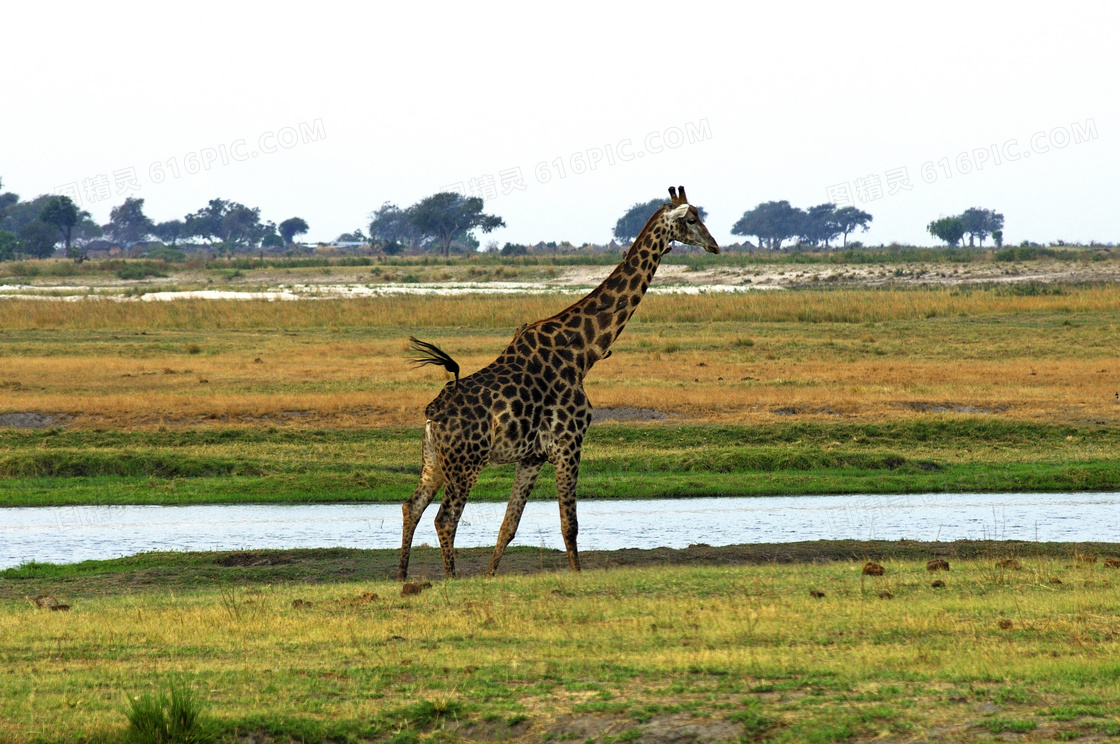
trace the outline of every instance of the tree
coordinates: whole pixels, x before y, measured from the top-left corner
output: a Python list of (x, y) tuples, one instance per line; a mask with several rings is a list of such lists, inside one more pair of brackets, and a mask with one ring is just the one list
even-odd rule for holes
[(47, 258), (53, 255), (59, 235), (56, 227), (40, 221), (34, 221), (24, 226), (19, 233), (19, 251), (35, 258)]
[(17, 237), (12, 233), (4, 230), (0, 230), (0, 261), (6, 261), (15, 258), (19, 245)]
[(651, 216), (667, 202), (663, 199), (658, 198), (647, 202), (634, 203), (617, 221), (612, 235), (620, 241), (628, 242), (636, 238)]
[(39, 217), (45, 207), (52, 197), (48, 195), (41, 195), (29, 201), (20, 201), (15, 194), (9, 194), (14, 200), (8, 198), (8, 206), (0, 211), (0, 228), (18, 234), (22, 228), (33, 222), (39, 221)]
[(955, 247), (962, 238), (966, 231), (966, 227), (960, 217), (952, 216), (943, 218), (933, 221), (927, 226), (927, 230), (934, 236), (945, 242), (950, 246)]
[(415, 248), (421, 237), (420, 233), (406, 211), (389, 202), (384, 202), (381, 208), (370, 214), (369, 234), (372, 241), (379, 243), (383, 252), (389, 255), (395, 255), (400, 252), (403, 247)]
[(222, 218), (228, 209), (229, 202), (219, 198), (210, 200), (206, 206), (189, 215), (185, 216), (184, 221), (185, 230), (184, 237), (198, 237), (211, 243), (221, 235), (221, 224)]
[(186, 226), (184, 220), (169, 220), (155, 225), (152, 232), (161, 242), (174, 246), (177, 245), (177, 241), (186, 236)]
[(828, 249), (830, 241), (841, 234), (841, 230), (836, 218), (837, 206), (833, 203), (827, 203), (811, 207), (803, 213), (802, 224), (799, 234), (803, 241), (813, 245), (822, 245)]
[(731, 234), (743, 236), (757, 236), (760, 246), (766, 244), (773, 250), (780, 250), (783, 241), (798, 235), (802, 227), (802, 221), (805, 213), (792, 207), (788, 201), (783, 200), (763, 203), (748, 211), (732, 226)]
[[(612, 236), (621, 241), (631, 241), (638, 236), (651, 216), (667, 202), (663, 199), (659, 198), (646, 202), (637, 203), (630, 207), (624, 215), (617, 221)], [(706, 220), (707, 214), (703, 207), (697, 207), (701, 221)]]
[(260, 208), (250, 208), (242, 204), (217, 198), (210, 200), (207, 206), (184, 218), (185, 235), (199, 237), (210, 243), (220, 242), (222, 251), (232, 253), (241, 248), (253, 248), (269, 233), (275, 231), (275, 227), (268, 223), (260, 223)]
[(54, 226), (61, 232), (67, 254), (70, 255), (72, 229), (79, 221), (81, 214), (88, 216), (88, 213), (82, 213), (68, 196), (52, 196), (40, 214), (39, 220)]
[(279, 234), (282, 239), (285, 246), (293, 244), (295, 235), (305, 234), (310, 230), (307, 222), (301, 218), (297, 217), (293, 217), (281, 222), (278, 227)]
[(114, 241), (127, 248), (148, 238), (154, 229), (155, 225), (143, 212), (144, 198), (127, 198), (121, 205), (112, 209), (110, 213), (110, 220), (104, 229), (110, 240)]
[(839, 232), (843, 237), (843, 245), (847, 248), (847, 236), (858, 228), (861, 228), (861, 232), (867, 232), (873, 219), (872, 215), (853, 206), (846, 206), (837, 210), (833, 218)]
[(285, 248), (288, 244), (281, 235), (275, 232), (269, 232), (261, 241), (260, 245), (262, 249), (275, 250), (279, 250)]
[(471, 239), (471, 231), (477, 227), (486, 234), (499, 227), (505, 227), (504, 220), (497, 216), (484, 214), (482, 210), (485, 205), (480, 197), (467, 197), (451, 192), (442, 192), (431, 196), (412, 206), (406, 212), (410, 220), (422, 235), (431, 237), (439, 241), (444, 256), (449, 257), (451, 240), (458, 238), (465, 242)]
[(74, 243), (84, 249), (88, 243), (103, 236), (103, 230), (101, 226), (91, 218), (88, 212), (82, 211), (79, 215), (79, 220), (72, 230), (72, 238)]
[[(4, 217), (4, 213), (7, 208), (19, 202), (19, 198), (18, 195), (12, 192), (0, 193), (0, 223), (2, 223)], [(2, 188), (2, 179), (0, 179), (0, 188)]]
[(235, 202), (229, 204), (229, 208), (222, 217), (220, 224), (220, 235), (229, 252), (234, 252), (240, 248), (251, 248), (257, 245), (267, 233), (273, 231), (260, 222), (260, 208), (250, 208)]
[(965, 232), (969, 237), (969, 246), (974, 247), (974, 239), (978, 241), (981, 247), (989, 234), (1000, 231), (1002, 241), (1002, 231), (1004, 218), (1002, 214), (997, 213), (993, 210), (978, 208), (968, 208), (959, 217), (965, 227)]
[(350, 242), (361, 243), (368, 242), (369, 239), (364, 235), (360, 228), (352, 232), (340, 234), (335, 242)]

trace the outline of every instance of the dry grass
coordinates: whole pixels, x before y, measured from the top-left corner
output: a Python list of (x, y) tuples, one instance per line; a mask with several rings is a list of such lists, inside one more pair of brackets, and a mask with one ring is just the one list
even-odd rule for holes
[[(412, 296), (295, 302), (182, 300), (173, 302), (6, 300), (0, 303), (0, 326), (9, 329), (113, 329), (117, 330), (327, 328), (395, 326), (400, 327), (456, 327), (514, 329), (528, 320), (547, 317), (572, 303), (572, 295), (497, 296), (469, 295), (460, 297)], [(831, 323), (868, 323), (963, 316), (1071, 313), (1103, 313), (1120, 311), (1120, 287), (1107, 285), (1065, 289), (1055, 295), (1019, 295), (1006, 289), (925, 288), (917, 290), (882, 290), (848, 289), (828, 291), (763, 292), (693, 295), (648, 295), (634, 321), (639, 324), (730, 322), (761, 323), (788, 322)]]
[[(959, 295), (948, 290), (755, 293), (741, 296), (649, 297), (616, 346), (612, 358), (598, 365), (586, 383), (596, 407), (653, 407), (689, 421), (743, 423), (804, 419), (874, 421), (940, 413), (995, 414), (1012, 418), (1091, 425), (1118, 421), (1117, 389), (1120, 288), (1087, 288), (1056, 296), (1020, 297), (982, 290)], [(522, 319), (548, 315), (571, 299), (551, 297), (430, 297), (335, 301), (146, 303), (26, 301), (0, 301), (0, 324), (9, 330), (0, 342), (0, 413), (31, 411), (69, 414), (74, 425), (118, 427), (218, 423), (275, 423), (320, 426), (414, 425), (444, 379), (436, 370), (413, 370), (406, 360), (406, 337), (414, 332), (445, 347), (467, 372), (491, 362)]]

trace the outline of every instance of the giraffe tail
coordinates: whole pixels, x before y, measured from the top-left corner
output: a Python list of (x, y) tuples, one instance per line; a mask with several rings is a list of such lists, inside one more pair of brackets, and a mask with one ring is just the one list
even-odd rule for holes
[(415, 367), (430, 365), (440, 366), (455, 376), (455, 386), (458, 386), (460, 367), (448, 354), (436, 346), (427, 342), (422, 341), (414, 337), (410, 337), (410, 350), (413, 355), (412, 362)]

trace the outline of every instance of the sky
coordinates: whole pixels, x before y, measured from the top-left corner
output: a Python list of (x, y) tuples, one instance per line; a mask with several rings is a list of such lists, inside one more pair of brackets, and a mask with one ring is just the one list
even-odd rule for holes
[(936, 244), (924, 227), (932, 220), (978, 206), (1005, 214), (1005, 242), (1120, 242), (1120, 54), (1116, 49), (1119, 3), (974, 2), (892, 3), (565, 2), (561, 3), (18, 3), (0, 12), (8, 74), (0, 88), (0, 180), (26, 200), (42, 193), (69, 193), (101, 223), (127, 197), (144, 198), (146, 213), (156, 221), (180, 218), (218, 197), (258, 207), (265, 221), (300, 216), (311, 225), (305, 240), (327, 240), (368, 225), (370, 213), (387, 201), (404, 207), (441, 190), (479, 195), (508, 226), (479, 238), (486, 242), (607, 242), (616, 220), (634, 203), (667, 196), (667, 186), (684, 184), (691, 202), (707, 209), (707, 227), (721, 243), (733, 242), (733, 222), (761, 202), (784, 199), (803, 209), (826, 201), (857, 206), (875, 218), (864, 243)]

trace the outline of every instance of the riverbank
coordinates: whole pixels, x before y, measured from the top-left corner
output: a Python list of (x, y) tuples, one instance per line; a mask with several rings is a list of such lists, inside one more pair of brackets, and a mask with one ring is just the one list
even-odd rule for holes
[[(200, 552), (154, 552), (110, 560), (65, 564), (33, 563), (0, 571), (0, 602), (15, 601), (45, 593), (67, 598), (90, 598), (138, 592), (182, 591), (224, 585), (316, 584), (336, 582), (395, 581), (399, 551), (395, 549), (370, 550), (339, 548)], [(961, 540), (949, 542), (905, 540), (817, 540), (811, 541), (720, 546), (696, 544), (684, 549), (663, 548), (581, 551), (581, 563), (585, 571), (678, 566), (766, 566), (803, 564), (807, 566), (872, 561), (923, 562), (933, 559), (998, 562), (1012, 559), (1021, 566), (1028, 561), (1065, 561), (1066, 568), (1099, 558), (1101, 567), (1110, 558), (1120, 560), (1120, 542), (1039, 542), (1016, 540)], [(567, 558), (563, 550), (511, 546), (503, 557), (500, 576), (559, 573), (567, 576)], [(416, 580), (442, 580), (442, 559), (438, 547), (413, 546), (409, 574)], [(492, 547), (457, 549), (457, 566), (465, 577), (481, 577), (492, 553)]]
[[(828, 543), (585, 553), (583, 574), (565, 571), (561, 552), (519, 548), (507, 554), (500, 577), (440, 581), (405, 596), (391, 574), (397, 551), (274, 551), (210, 554), (152, 554), (73, 566), (29, 566), (0, 573), (0, 657), (5, 663), (0, 695), (0, 739), (12, 742), (119, 742), (126, 732), (127, 697), (188, 689), (204, 706), (204, 728), (220, 742), (555, 741), (619, 742), (816, 741), (975, 741), (1012, 733), (1035, 741), (1120, 736), (1120, 632), (1120, 574), (1110, 559), (1120, 557), (1120, 545), (990, 543)], [(437, 550), (414, 551), (415, 577), (435, 573)], [(480, 569), (489, 550), (461, 551), (460, 563), (471, 572)]]

